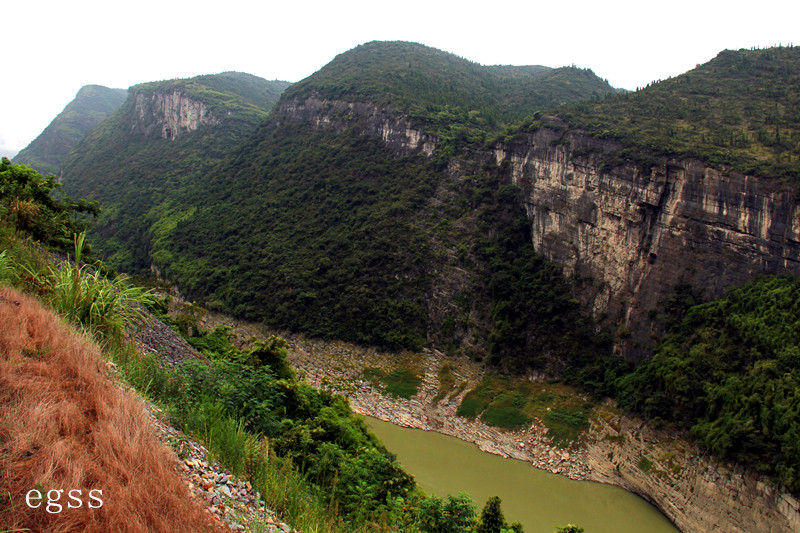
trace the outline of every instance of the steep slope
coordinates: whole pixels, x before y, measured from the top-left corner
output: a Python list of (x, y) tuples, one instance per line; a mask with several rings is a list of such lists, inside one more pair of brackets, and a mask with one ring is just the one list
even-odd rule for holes
[[(45, 309), (36, 299), (3, 286), (0, 290), (0, 397), (0, 434), (3, 440), (0, 456), (3, 474), (2, 514), (0, 524), (4, 531), (221, 531), (203, 508), (189, 497), (187, 487), (176, 471), (175, 457), (158, 439), (140, 399), (111, 381), (105, 374), (106, 365), (96, 345), (70, 331), (55, 314)], [(36, 488), (40, 490), (41, 498), (26, 500)]]
[(40, 135), (14, 157), (13, 162), (17, 164), (27, 164), (43, 174), (59, 174), (62, 163), (68, 154), (83, 138), (87, 133), (120, 107), (127, 97), (127, 91), (123, 89), (111, 89), (97, 85), (88, 85), (81, 88), (73, 99), (45, 129)]
[(121, 108), (88, 135), (64, 161), (64, 187), (71, 196), (91, 196), (100, 200), (104, 209), (96, 230), (104, 237), (99, 246), (116, 266), (130, 270), (149, 269), (147, 229), (148, 216), (159, 219), (157, 212), (172, 190), (179, 189), (211, 168), (248, 133), (267, 116), (268, 112), (288, 83), (264, 80), (248, 74), (230, 72), (181, 80), (147, 83), (131, 87), (128, 98)]
[(573, 128), (581, 129), (592, 135), (620, 141), (627, 145), (651, 151), (655, 154), (697, 158), (714, 165), (727, 165), (741, 173), (786, 179), (798, 183), (800, 178), (800, 47), (778, 47), (755, 50), (722, 51), (716, 58), (680, 76), (656, 83), (636, 92), (622, 94), (595, 103), (568, 107), (557, 112)]
[[(502, 100), (517, 99), (512, 90), (502, 91), (505, 83), (529, 100), (517, 102), (528, 114), (542, 109), (529, 102), (588, 97), (599, 87), (611, 88), (591, 73), (575, 69), (549, 69), (534, 76), (521, 76), (511, 69), (483, 67), (443, 52), (411, 43), (370, 43), (341, 55), (315, 75), (288, 88), (266, 123), (212, 172), (190, 186), (163, 222), (153, 225), (153, 261), (166, 277), (177, 282), (188, 296), (224, 310), (294, 330), (385, 346), (415, 348), (429, 342), (467, 348), (477, 356), (486, 356), (491, 345), (498, 361), (519, 347), (540, 348), (540, 364), (551, 349), (563, 355), (573, 345), (593, 347), (566, 334), (562, 343), (551, 320), (559, 311), (583, 325), (566, 284), (558, 281), (558, 271), (536, 259), (530, 248), (522, 208), (511, 190), (502, 191), (503, 178), (491, 169), (475, 168), (476, 178), (468, 183), (451, 182), (446, 161), (481, 141), (501, 124), (501, 113), (509, 113)], [(536, 298), (551, 304), (524, 315), (530, 322), (512, 316), (522, 304), (512, 291), (495, 291), (491, 277), (535, 278)], [(592, 80), (586, 90), (563, 94), (559, 87), (571, 79), (576, 87), (588, 77)], [(502, 261), (490, 242), (498, 235), (506, 235)], [(526, 259), (515, 267), (515, 250), (519, 249)], [(454, 280), (442, 275), (443, 270), (460, 272)], [(466, 250), (459, 260), (454, 251), (459, 244)], [(463, 219), (460, 228), (451, 227), (454, 218)]]
[[(617, 349), (635, 361), (648, 357), (662, 329), (658, 318), (660, 305), (678, 285), (689, 284), (705, 299), (719, 298), (729, 286), (742, 284), (756, 274), (800, 273), (800, 212), (796, 198), (797, 148), (760, 142), (758, 136), (768, 120), (778, 120), (768, 131), (780, 132), (781, 139), (795, 139), (800, 110), (796, 103), (797, 72), (800, 68), (800, 48), (779, 48), (756, 51), (722, 52), (718, 58), (683, 75), (635, 93), (557, 110), (558, 115), (528, 122), (493, 146), (493, 161), (506, 165), (511, 178), (524, 192), (524, 201), (532, 223), (532, 239), (536, 250), (565, 267), (569, 274), (592, 281), (595, 290), (583, 292), (582, 298), (617, 331)], [(747, 138), (747, 146), (725, 148), (726, 128), (734, 128)], [(767, 112), (780, 109), (780, 116)]]

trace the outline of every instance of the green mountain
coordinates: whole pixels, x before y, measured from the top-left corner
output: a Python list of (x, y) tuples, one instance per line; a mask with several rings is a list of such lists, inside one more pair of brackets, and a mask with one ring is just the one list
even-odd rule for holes
[[(234, 314), (289, 329), (364, 343), (401, 348), (417, 348), (431, 342), (502, 360), (521, 347), (537, 354), (539, 365), (550, 352), (583, 354), (596, 346), (585, 338), (592, 329), (590, 320), (583, 318), (557, 268), (533, 254), (520, 199), (497, 170), (476, 168), (474, 180), (451, 181), (446, 169), (451, 157), (462, 156), (507, 122), (555, 105), (614, 90), (588, 70), (535, 67), (484, 67), (440, 51), (410, 43), (370, 43), (340, 55), (321, 71), (287, 89), (269, 119), (210, 171), (171, 189), (145, 219), (131, 219), (113, 228), (99, 228), (104, 234), (140, 231), (148, 237), (148, 250), (127, 252), (153, 264), (189, 297)], [(505, 278), (520, 286), (535, 278), (520, 294), (496, 287)], [(408, 147), (418, 138), (437, 147), (430, 155)], [(521, 310), (526, 296), (543, 303), (542, 308)], [(463, 272), (452, 287), (444, 272)], [(574, 323), (573, 333), (562, 335), (563, 325), (568, 320)], [(129, 184), (124, 189), (130, 198), (135, 185)]]
[(140, 84), (130, 88), (126, 102), (85, 138), (63, 162), (63, 182), (70, 195), (102, 198), (103, 212), (98, 222), (99, 248), (117, 266), (130, 271), (150, 267), (148, 229), (150, 224), (160, 219), (159, 210), (172, 193), (207, 172), (248, 133), (264, 120), (281, 93), (290, 84), (280, 81), (269, 81), (248, 74), (230, 72), (192, 78)]
[(447, 108), (456, 113), (477, 112), (489, 122), (512, 119), (560, 104), (613, 93), (614, 89), (590, 71), (573, 67), (552, 68), (540, 66), (484, 66), (445, 52), (419, 44), (406, 42), (376, 42), (361, 45), (338, 56), (312, 76), (294, 85), (285, 97), (303, 99), (313, 96), (352, 101), (368, 101), (378, 106), (388, 105), (423, 119), (435, 119), (435, 113)]
[(81, 88), (73, 99), (64, 109), (45, 129), (41, 134), (15, 156), (13, 161), (17, 164), (27, 164), (43, 174), (58, 174), (62, 163), (68, 154), (83, 138), (91, 130), (122, 105), (128, 95), (125, 89), (111, 89), (97, 85), (88, 85)]
[[(793, 185), (773, 178), (797, 178), (797, 50), (786, 49), (728, 52), (684, 75), (629, 94), (619, 94), (590, 71), (572, 68), (485, 66), (413, 43), (375, 42), (341, 54), (319, 72), (285, 90), (271, 112), (222, 89), (215, 77), (136, 86), (125, 105), (86, 138), (70, 157), (64, 188), (99, 200), (107, 208), (98, 228), (106, 254), (116, 266), (130, 270), (156, 269), (191, 299), (234, 315), (309, 334), (395, 348), (435, 347), (519, 370), (537, 369), (617, 398), (624, 406), (691, 428), (709, 449), (778, 477), (797, 491), (795, 417), (780, 418), (795, 381), (785, 376), (797, 359), (792, 317), (778, 319), (761, 304), (777, 299), (789, 309), (797, 287), (761, 286), (750, 302), (750, 287), (718, 303), (681, 313), (697, 301), (671, 294), (676, 284), (689, 279), (716, 298), (758, 273), (800, 269), (799, 207)], [(638, 368), (612, 353), (612, 344), (647, 350), (656, 357)], [(613, 339), (585, 310), (591, 306), (598, 321), (614, 329)], [(652, 325), (676, 309), (669, 328)], [(570, 268), (568, 276), (540, 252)], [(742, 390), (752, 401), (731, 401)], [(767, 398), (779, 383), (783, 396)], [(762, 444), (777, 460), (756, 452)], [(789, 327), (769, 329), (774, 318)]]
[(784, 178), (797, 182), (800, 178), (800, 53), (800, 47), (779, 47), (770, 49), (724, 51), (712, 60), (680, 76), (655, 83), (635, 92), (620, 94), (595, 102), (579, 104), (563, 108), (556, 113), (572, 127), (583, 130), (594, 136), (622, 141), (627, 145), (658, 155), (695, 157), (714, 165), (726, 165), (743, 173)]

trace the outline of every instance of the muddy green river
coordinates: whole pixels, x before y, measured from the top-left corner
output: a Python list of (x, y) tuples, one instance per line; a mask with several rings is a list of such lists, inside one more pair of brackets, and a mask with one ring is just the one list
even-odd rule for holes
[(535, 468), (527, 463), (482, 452), (473, 444), (433, 432), (399, 427), (367, 416), (367, 424), (426, 492), (442, 496), (464, 492), (471, 494), (480, 510), (489, 497), (496, 495), (501, 498), (503, 511), (507, 522), (522, 522), (526, 533), (553, 533), (556, 527), (571, 523), (583, 527), (587, 533), (674, 533), (678, 531), (656, 508), (637, 496), (617, 487), (591, 482), (573, 480)]

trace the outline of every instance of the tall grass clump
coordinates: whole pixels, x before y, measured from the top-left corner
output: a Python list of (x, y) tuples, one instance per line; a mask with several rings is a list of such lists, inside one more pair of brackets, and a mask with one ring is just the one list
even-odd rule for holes
[(142, 306), (155, 302), (150, 292), (127, 284), (124, 276), (106, 277), (96, 270), (81, 262), (86, 232), (74, 236), (74, 261), (66, 260), (54, 266), (50, 265), (44, 273), (28, 272), (35, 277), (42, 278), (50, 285), (49, 303), (59, 314), (74, 323), (85, 328), (97, 337), (113, 344), (120, 344), (124, 338), (126, 325), (145, 320), (145, 314)]
[(5, 285), (9, 284), (14, 280), (15, 276), (15, 270), (10, 256), (8, 255), (7, 250), (3, 250), (0, 254), (0, 285)]

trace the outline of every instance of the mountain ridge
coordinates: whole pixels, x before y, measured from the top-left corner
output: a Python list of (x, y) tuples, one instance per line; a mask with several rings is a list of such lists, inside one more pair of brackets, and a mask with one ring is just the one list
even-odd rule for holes
[(31, 143), (20, 151), (13, 159), (14, 163), (30, 165), (43, 174), (58, 174), (62, 163), (69, 153), (87, 133), (122, 105), (127, 95), (127, 89), (111, 89), (98, 85), (86, 85), (79, 90), (75, 97)]

